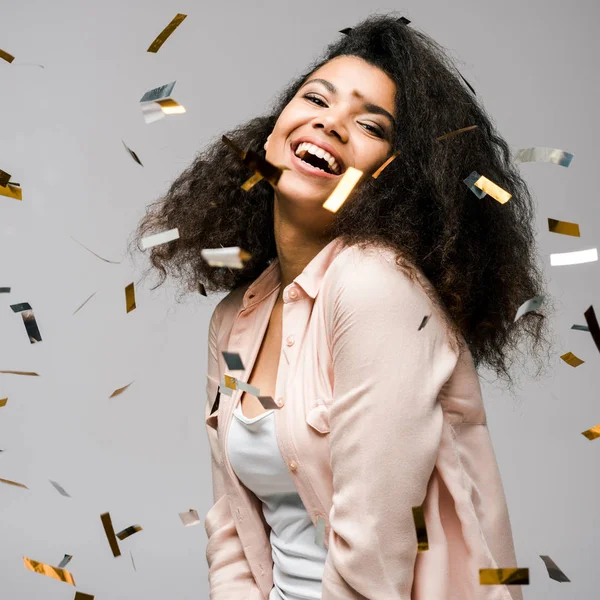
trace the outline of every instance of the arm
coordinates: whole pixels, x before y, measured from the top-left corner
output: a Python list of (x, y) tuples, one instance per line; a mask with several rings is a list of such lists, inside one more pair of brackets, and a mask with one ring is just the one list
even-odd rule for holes
[(205, 411), (206, 428), (210, 446), (214, 504), (205, 517), (205, 528), (208, 538), (206, 556), (209, 568), (209, 580), (210, 600), (261, 600), (263, 596), (255, 582), (241, 544), (229, 506), (225, 485), (226, 470), (221, 464), (221, 455), (218, 439), (218, 431), (208, 423), (216, 423), (215, 414), (212, 415), (212, 421), (208, 421), (211, 410), (216, 397), (220, 379), (218, 362), (217, 334), (219, 323), (219, 305), (211, 317), (209, 329), (207, 386), (207, 401)]
[[(442, 408), (437, 401), (438, 393), (453, 371), (458, 358), (448, 345), (445, 325), (422, 288), (381, 258), (369, 257), (333, 274), (331, 288), (327, 295), (327, 323), (333, 361), (334, 381), (333, 400), (330, 410), (330, 448), (334, 490), (328, 553), (323, 577), (322, 600), (410, 600), (417, 550), (417, 540), (411, 507), (422, 505), (436, 460), (443, 424)], [(424, 315), (432, 315), (422, 331), (417, 331)]]

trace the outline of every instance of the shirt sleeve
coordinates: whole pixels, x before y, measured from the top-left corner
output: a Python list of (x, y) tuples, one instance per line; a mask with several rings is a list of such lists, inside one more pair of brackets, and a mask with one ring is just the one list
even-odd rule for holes
[[(381, 256), (367, 256), (352, 264), (344, 264), (333, 273), (326, 297), (327, 324), (334, 374), (333, 399), (330, 409), (330, 457), (333, 475), (333, 500), (330, 516), (329, 546), (323, 578), (322, 600), (410, 600), (418, 545), (412, 508), (422, 505), (436, 460), (442, 432), (443, 414), (437, 396), (457, 364), (458, 354), (450, 347), (445, 323), (422, 287)], [(418, 330), (426, 314), (430, 316), (425, 326)]]
[(220, 305), (213, 312), (209, 327), (208, 360), (205, 415), (206, 429), (210, 446), (214, 505), (206, 515), (204, 524), (208, 540), (206, 550), (206, 557), (209, 568), (208, 572), (210, 600), (262, 600), (262, 594), (253, 577), (232, 517), (226, 492), (225, 483), (226, 471), (221, 462), (221, 455), (218, 437), (218, 410), (210, 414), (216, 399), (220, 378), (219, 373), (217, 339)]

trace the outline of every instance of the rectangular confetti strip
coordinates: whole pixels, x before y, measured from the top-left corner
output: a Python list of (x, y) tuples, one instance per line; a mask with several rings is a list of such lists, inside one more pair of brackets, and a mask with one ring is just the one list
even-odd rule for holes
[(580, 359), (571, 352), (568, 352), (560, 356), (561, 359), (568, 364), (573, 367), (577, 367), (586, 362)]
[(502, 204), (506, 203), (512, 196), (512, 195), (488, 179), (484, 176), (481, 176), (476, 182), (475, 180), (474, 186), (485, 192), (493, 198)]
[(234, 377), (224, 374), (225, 386), (226, 387), (232, 390), (236, 390), (237, 388), (237, 379)]
[(72, 555), (69, 555), (65, 554), (63, 558), (60, 563), (59, 562), (58, 568), (64, 568), (72, 559), (73, 558)]
[(226, 385), (225, 376), (223, 376), (220, 382), (220, 388), (219, 386), (220, 393), (231, 397), (233, 394), (234, 390)]
[(572, 331), (573, 330), (576, 330), (589, 332), (589, 327), (585, 325), (581, 325), (575, 324), (571, 326)]
[(548, 223), (549, 231), (554, 233), (567, 235), (576, 237), (580, 237), (580, 230), (578, 224), (554, 219), (548, 218)]
[(235, 353), (224, 351), (221, 352), (229, 370), (244, 370), (244, 366), (242, 362), (241, 357), (239, 353)]
[(63, 496), (67, 497), (71, 497), (64, 489), (61, 485), (54, 481), (50, 480), (49, 481), (58, 492)]
[(191, 509), (187, 512), (178, 513), (183, 524), (187, 527), (198, 525), (200, 521), (198, 513), (196, 510)]
[(26, 376), (38, 376), (40, 375), (34, 372), (26, 372), (10, 370), (0, 370), (0, 373), (5, 374), (12, 374)]
[(11, 485), (27, 489), (29, 489), (26, 485), (6, 479), (0, 478), (0, 482)]
[(172, 34), (188, 15), (178, 13), (171, 21), (161, 32), (155, 39), (149, 47), (148, 46), (147, 52), (153, 53), (157, 53), (158, 51), (164, 43)]
[(178, 228), (173, 229), (155, 234), (142, 238), (141, 243), (144, 250), (148, 249), (148, 248), (163, 244), (180, 238)]
[(393, 160), (399, 156), (401, 152), (397, 151), (390, 157), (372, 174), (372, 178), (377, 179), (381, 173)]
[(134, 381), (133, 381), (128, 384), (127, 385), (117, 389), (111, 394), (109, 398), (112, 398), (117, 396), (123, 393)]
[(584, 316), (588, 326), (589, 333), (590, 332), (598, 350), (600, 351), (600, 328), (592, 305), (585, 311)]
[(257, 388), (247, 383), (237, 380), (237, 388), (248, 393), (258, 397), (260, 396), (260, 390)]
[(139, 102), (141, 103), (150, 102), (155, 102), (156, 100), (168, 98), (172, 92), (177, 81), (173, 81), (169, 83), (150, 90), (143, 95)]
[(26, 557), (23, 557), (25, 567), (32, 571), (75, 586), (75, 583), (73, 577), (70, 572), (63, 569), (57, 568), (44, 563), (38, 562)]
[(517, 150), (513, 162), (517, 164), (525, 162), (542, 162), (551, 163), (568, 168), (574, 156), (574, 155), (563, 150), (544, 147), (531, 147)]
[(600, 437), (600, 424), (597, 425), (581, 433), (587, 438), (587, 439), (592, 440), (596, 439)]
[(114, 557), (117, 557), (121, 555), (117, 539), (116, 538), (111, 519), (109, 512), (101, 514), (101, 518), (102, 522), (105, 532), (107, 538), (112, 552)]
[(134, 525), (128, 527), (121, 531), (116, 534), (117, 538), (122, 541), (134, 534), (140, 531), (142, 531), (142, 527), (138, 525)]
[(416, 533), (417, 537), (418, 547), (418, 552), (425, 551), (429, 550), (427, 533), (426, 529), (423, 506), (415, 506), (417, 507), (412, 507), (413, 519), (415, 526)]
[(529, 568), (502, 568), (500, 569), (479, 569), (480, 579), (480, 585), (529, 585)]
[(122, 139), (122, 142), (126, 150), (136, 163), (143, 167), (143, 165), (141, 161), (135, 152), (128, 147)]
[(272, 409), (276, 409), (274, 410), (280, 409), (280, 407), (271, 396), (261, 396), (257, 395), (257, 397), (263, 407), (267, 410)]
[(8, 184), (10, 180), (11, 176), (10, 174), (0, 169), (0, 186), (5, 188)]
[(208, 249), (201, 249), (201, 257), (211, 266), (216, 267), (226, 267), (240, 269), (244, 267), (244, 261), (251, 259), (251, 254), (236, 246), (237, 247), (232, 247)]
[(21, 187), (11, 184), (6, 185), (8, 186), (0, 186), (0, 195), (8, 198), (12, 198), (17, 200), (22, 201), (22, 191)]
[(324, 518), (318, 515), (317, 520), (315, 538), (314, 540), (316, 545), (324, 549), (325, 547), (324, 539), (325, 537), (325, 527), (326, 523)]
[(74, 600), (94, 600), (94, 596), (89, 594), (84, 593), (77, 591)]
[(450, 138), (463, 133), (474, 130), (479, 126), (475, 125), (474, 125), (472, 126), (465, 127), (449, 133), (443, 135), (436, 138), (436, 141), (439, 141)]
[(12, 63), (15, 57), (7, 52), (1, 49), (0, 50), (0, 58), (4, 60), (9, 63)]
[(132, 282), (125, 288), (126, 302), (126, 312), (128, 313), (136, 309), (134, 283)]
[(329, 197), (322, 206), (331, 212), (336, 213), (343, 204), (362, 176), (364, 172), (349, 166), (346, 171)]
[(248, 191), (264, 178), (263, 177), (260, 173), (256, 172), (240, 186), (242, 190), (247, 191)]
[(587, 250), (550, 254), (550, 262), (551, 266), (560, 266), (580, 264), (597, 261), (598, 259), (598, 255), (597, 248), (593, 248)]
[(4, 399), (0, 399), (0, 408), (6, 406), (8, 399), (9, 398), (2, 398)]

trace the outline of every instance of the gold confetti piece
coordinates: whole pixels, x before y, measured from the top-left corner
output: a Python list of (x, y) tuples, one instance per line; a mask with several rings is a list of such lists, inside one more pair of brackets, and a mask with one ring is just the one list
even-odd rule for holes
[(589, 327), (587, 326), (574, 324), (571, 328), (573, 330), (577, 330), (589, 332)]
[(589, 262), (593, 262), (598, 260), (598, 255), (597, 248), (594, 248), (586, 250), (561, 253), (555, 253), (550, 255), (550, 260), (551, 266), (559, 266), (581, 264)]
[(8, 398), (2, 398), (4, 399), (0, 399), (0, 407), (3, 407), (7, 404)]
[[(269, 182), (276, 186), (284, 170), (289, 170), (289, 167), (277, 167), (265, 159), (252, 150), (245, 152), (232, 141), (228, 139), (225, 135), (222, 135), (222, 141), (232, 149), (243, 161), (249, 168), (258, 173)], [(242, 184), (247, 187), (251, 179)]]
[(580, 237), (579, 224), (548, 218), (548, 223), (549, 231), (560, 234), (568, 235), (576, 237)]
[(187, 527), (195, 526), (200, 523), (198, 512), (195, 510), (191, 509), (187, 512), (178, 513), (183, 524)]
[(436, 138), (436, 141), (439, 141), (450, 138), (463, 133), (474, 130), (478, 127), (477, 125), (473, 125), (471, 126), (465, 127), (449, 133), (443, 135)]
[(237, 389), (236, 382), (237, 384), (237, 379), (226, 374), (224, 374), (225, 386), (230, 389), (232, 390), (236, 390)]
[(591, 440), (597, 439), (600, 435), (600, 424), (599, 424), (581, 433), (588, 439)]
[(11, 176), (9, 173), (5, 172), (2, 170), (0, 170), (0, 186), (5, 188), (8, 184), (10, 180)]
[(423, 506), (415, 506), (417, 507), (412, 507), (413, 519), (415, 526), (418, 544), (418, 552), (422, 551), (426, 551), (429, 549), (428, 542), (426, 527), (425, 523), (424, 512)]
[(80, 592), (77, 591), (74, 600), (94, 600), (94, 596), (92, 595)]
[(396, 157), (400, 155), (401, 152), (399, 150), (396, 152), (389, 158), (372, 174), (372, 178), (373, 178), (377, 179), (381, 173)]
[(211, 266), (216, 267), (226, 267), (240, 269), (244, 267), (244, 262), (249, 260), (252, 256), (250, 253), (236, 246), (236, 247), (219, 248), (211, 249), (201, 249), (201, 257)]
[(123, 140), (122, 141), (122, 142), (125, 148), (130, 155), (133, 159), (136, 162), (141, 166), (143, 167), (143, 165), (136, 153), (127, 146)]
[(0, 50), (0, 58), (1, 58), (9, 63), (12, 63), (15, 57), (7, 52), (1, 49)]
[(134, 283), (132, 282), (125, 288), (126, 302), (126, 308), (127, 314), (135, 309), (136, 309)]
[(68, 555), (66, 553), (58, 566), (58, 568), (64, 568), (72, 559), (73, 558), (72, 555)]
[(40, 375), (34, 372), (27, 372), (8, 370), (0, 370), (0, 374), (11, 374), (27, 376), (38, 376)]
[(74, 241), (93, 254), (98, 258), (99, 258), (105, 262), (113, 264), (121, 264), (120, 262), (112, 261), (111, 261), (100, 256), (82, 244), (76, 240), (71, 236), (68, 236)]
[[(232, 396), (234, 391), (233, 388), (228, 387), (225, 380), (225, 376), (223, 376), (220, 382), (219, 392), (228, 396)], [(234, 380), (236, 379), (234, 378), (230, 378)]]
[(225, 361), (229, 370), (244, 370), (244, 368), (241, 357), (239, 353), (234, 353), (223, 351), (222, 350), (222, 354)]
[(74, 312), (73, 315), (75, 315), (90, 299), (98, 292), (95, 292), (89, 296)]
[(484, 176), (482, 176), (474, 183), (475, 187), (476, 187), (490, 195), (493, 198), (502, 204), (506, 203), (512, 196), (512, 195), (488, 179)]
[(345, 201), (362, 176), (363, 172), (352, 167), (348, 167), (335, 188), (322, 207), (331, 212), (336, 213)]
[(24, 556), (23, 558), (25, 567), (32, 571), (75, 586), (75, 583), (73, 577), (69, 571), (51, 566), (47, 564), (38, 562)]
[(54, 481), (50, 480), (49, 481), (61, 495), (67, 497), (71, 497), (64, 489), (61, 485)]
[(499, 569), (479, 569), (480, 579), (480, 585), (529, 585), (529, 568), (501, 568)]
[(428, 321), (431, 315), (427, 315), (425, 316), (424, 316), (422, 321), (418, 329), (418, 331), (422, 330), (424, 328)]
[(118, 543), (114, 531), (110, 515), (108, 512), (102, 514), (101, 517), (102, 522), (105, 532), (107, 538), (114, 557), (117, 557), (121, 555)]
[(21, 487), (27, 489), (29, 489), (26, 485), (6, 479), (0, 478), (0, 482), (1, 482), (15, 486)]
[(12, 198), (17, 200), (22, 201), (22, 189), (14, 184), (9, 184), (6, 186), (0, 186), (0, 196), (4, 196), (8, 198)]
[(163, 113), (168, 115), (169, 114), (181, 114), (186, 112), (186, 108), (172, 99), (167, 99), (157, 100), (156, 103), (160, 106)]
[(172, 34), (188, 15), (178, 13), (171, 21), (161, 32), (155, 39), (152, 43), (147, 50), (146, 52), (157, 53), (158, 51), (164, 43)]
[(515, 322), (523, 315), (529, 312), (537, 310), (542, 304), (546, 296), (541, 295), (530, 299), (523, 303), (519, 308), (513, 322)]
[(134, 525), (126, 528), (120, 532), (115, 535), (122, 541), (129, 537), (130, 536), (140, 531), (142, 531), (142, 527), (138, 525)]
[(556, 581), (561, 582), (570, 582), (567, 576), (563, 573), (552, 559), (548, 556), (544, 555), (540, 555), (540, 557), (544, 562), (549, 574), (550, 578)]
[(116, 389), (111, 395), (109, 398), (112, 398), (119, 395), (125, 391), (135, 380), (125, 386), (121, 388)]
[(264, 178), (263, 177), (260, 173), (255, 173), (247, 180), (240, 186), (242, 190), (247, 191), (248, 191)]
[(573, 367), (576, 367), (586, 362), (580, 359), (572, 353), (568, 352), (563, 355), (559, 357), (562, 359), (568, 364)]
[(149, 248), (169, 242), (180, 238), (178, 228), (175, 228), (170, 230), (144, 237), (141, 241), (142, 247), (145, 250)]
[(517, 164), (525, 162), (542, 162), (551, 163), (568, 168), (574, 156), (574, 155), (563, 150), (544, 147), (531, 147), (517, 150), (513, 162)]
[(584, 314), (588, 327), (588, 329), (592, 336), (597, 348), (600, 352), (600, 327), (597, 320), (594, 309), (591, 305), (585, 312)]

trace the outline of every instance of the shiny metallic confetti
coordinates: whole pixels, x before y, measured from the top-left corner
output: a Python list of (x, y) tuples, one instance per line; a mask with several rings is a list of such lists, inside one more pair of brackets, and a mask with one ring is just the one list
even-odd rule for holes
[(186, 112), (186, 108), (174, 100), (169, 98), (169, 99), (156, 100), (156, 104), (160, 106), (162, 111), (165, 115), (176, 114), (182, 114)]
[(126, 150), (136, 163), (143, 167), (143, 165), (141, 161), (135, 152), (128, 147), (122, 139), (122, 142)]
[(154, 102), (149, 102), (141, 105), (142, 113), (144, 119), (146, 124), (150, 124), (156, 121), (163, 119), (165, 115), (160, 105)]
[(223, 351), (222, 350), (222, 354), (225, 361), (229, 370), (245, 370), (239, 353), (234, 353)]
[(589, 332), (589, 327), (586, 325), (579, 325), (575, 324), (571, 326), (572, 331), (573, 330), (577, 330)]
[(126, 312), (128, 313), (136, 309), (134, 283), (132, 282), (125, 288), (126, 302)]
[(576, 237), (580, 237), (579, 224), (564, 221), (560, 221), (555, 219), (548, 218), (548, 223), (549, 231), (552, 232)]
[(592, 440), (596, 439), (600, 437), (600, 424), (599, 424), (581, 433), (584, 435), (587, 439)]
[(123, 393), (135, 380), (125, 386), (117, 389), (108, 397), (111, 398), (115, 397)]
[(372, 178), (373, 178), (377, 179), (381, 173), (396, 157), (400, 155), (401, 151), (397, 151), (389, 158), (372, 174)]
[(550, 262), (551, 266), (559, 266), (580, 264), (597, 261), (598, 259), (598, 255), (597, 248), (594, 248), (586, 250), (569, 252), (550, 254)]
[(101, 517), (102, 522), (105, 532), (107, 538), (112, 552), (114, 557), (117, 557), (121, 555), (118, 543), (114, 531), (110, 515), (108, 512), (102, 514)]
[(142, 238), (141, 243), (144, 250), (148, 249), (148, 248), (163, 244), (180, 238), (178, 228), (173, 229), (155, 234)]
[(8, 63), (12, 63), (15, 57), (7, 52), (1, 49), (0, 50), (0, 58), (8, 62)]
[(68, 555), (66, 553), (58, 566), (58, 568), (64, 568), (72, 559), (73, 558), (72, 555)]
[(473, 185), (477, 188), (483, 191), (502, 204), (506, 203), (512, 196), (512, 195), (488, 179), (484, 176), (481, 176)]
[(187, 527), (198, 525), (200, 521), (198, 513), (196, 510), (191, 509), (187, 512), (178, 513), (183, 524)]
[(158, 51), (164, 43), (172, 34), (188, 15), (178, 13), (172, 20), (161, 32), (154, 40), (147, 50), (147, 52), (153, 53), (157, 53)]
[(543, 303), (545, 296), (541, 295), (530, 299), (523, 303), (519, 308), (513, 322), (515, 322), (523, 315), (529, 312), (537, 310)]
[(74, 600), (94, 600), (94, 596), (89, 594), (84, 593), (77, 591), (75, 595)]
[(0, 478), (0, 482), (11, 485), (27, 489), (29, 489), (26, 485), (6, 479)]
[(117, 538), (122, 541), (134, 534), (140, 531), (142, 531), (142, 527), (138, 525), (134, 525), (128, 527), (116, 534)]
[(140, 100), (141, 109), (146, 123), (148, 124), (163, 118), (167, 114), (176, 114), (185, 113), (185, 108), (170, 97), (170, 96), (177, 81), (173, 81), (168, 84), (153, 89), (145, 93)]
[[(225, 376), (223, 376), (220, 382), (220, 393), (228, 396), (232, 396), (233, 394), (233, 390), (236, 388), (231, 388), (226, 385)], [(234, 380), (234, 386), (235, 384), (235, 378), (229, 378)]]
[(75, 582), (71, 573), (63, 569), (57, 568), (44, 563), (38, 562), (26, 557), (23, 557), (25, 567), (32, 571), (75, 586)]
[(336, 213), (345, 201), (362, 176), (364, 172), (349, 166), (339, 181), (336, 187), (323, 205), (323, 208), (333, 213)]
[(418, 329), (418, 331), (422, 330), (424, 328), (428, 321), (431, 315), (427, 315), (425, 316), (424, 316), (422, 321)]
[(560, 356), (561, 359), (568, 364), (573, 367), (575, 367), (579, 366), (585, 362), (570, 352), (568, 352), (563, 355)]
[(590, 332), (598, 350), (600, 351), (600, 328), (596, 317), (595, 312), (592, 306), (591, 306), (585, 311), (584, 315)]
[(428, 540), (425, 522), (423, 506), (415, 506), (417, 507), (412, 507), (413, 519), (415, 527), (418, 545), (418, 552), (429, 550)]
[(225, 387), (232, 390), (236, 390), (237, 388), (237, 379), (224, 373), (223, 378), (224, 376)]
[(480, 585), (529, 585), (529, 568), (501, 568), (499, 569), (479, 569), (480, 579)]
[(248, 191), (254, 187), (257, 183), (264, 179), (262, 175), (260, 173), (256, 172), (240, 186), (242, 190), (247, 191)]
[(568, 168), (574, 156), (574, 155), (559, 149), (543, 147), (533, 147), (531, 148), (518, 149), (515, 154), (513, 161), (516, 164), (527, 162), (542, 162), (551, 163)]
[(479, 199), (483, 199), (487, 194), (486, 192), (480, 189), (473, 184), (480, 179), (480, 175), (474, 170), (468, 177), (463, 180), (465, 184)]
[(239, 389), (246, 392), (258, 397), (260, 396), (260, 392), (259, 388), (257, 388), (245, 382), (240, 381), (236, 380), (237, 385), (237, 389)]
[(8, 398), (2, 398), (4, 399), (0, 399), (0, 408), (5, 406), (7, 404)]
[(74, 241), (93, 254), (98, 258), (99, 258), (105, 262), (113, 264), (121, 264), (120, 262), (112, 261), (104, 258), (100, 256), (82, 244), (76, 240), (71, 236), (68, 236)]
[(471, 126), (465, 127), (449, 133), (443, 135), (436, 138), (436, 141), (439, 141), (450, 138), (463, 133), (474, 130), (478, 127), (477, 125), (473, 125)]
[(314, 542), (318, 546), (325, 549), (324, 536), (325, 538), (325, 527), (326, 523), (324, 518), (320, 516), (317, 517), (317, 522)]
[(281, 408), (275, 401), (271, 396), (264, 396), (256, 395), (262, 406), (267, 410), (271, 409), (275, 409), (276, 410)]
[(568, 578), (550, 557), (545, 555), (540, 555), (540, 557), (544, 562), (549, 574), (550, 578), (556, 581), (561, 582), (571, 582)]
[(172, 92), (177, 81), (174, 81), (159, 87), (150, 90), (144, 94), (140, 100), (140, 103), (151, 102), (162, 99), (168, 98)]
[(26, 330), (31, 343), (41, 342), (42, 340), (34, 314), (29, 303), (25, 302), (12, 305), (9, 307), (16, 313), (21, 313)]
[(73, 315), (75, 315), (90, 299), (98, 292), (94, 292), (74, 311)]
[(0, 186), (5, 188), (8, 184), (10, 180), (11, 176), (10, 174), (0, 169)]
[(14, 184), (9, 184), (6, 186), (0, 186), (0, 196), (4, 196), (8, 198), (12, 198), (17, 200), (22, 201), (22, 191), (21, 187)]
[(64, 489), (61, 485), (54, 481), (50, 480), (49, 481), (61, 495), (67, 497), (71, 497)]
[(10, 370), (0, 370), (0, 374), (11, 374), (27, 376), (38, 376), (40, 375), (34, 372), (26, 372)]
[(253, 256), (249, 253), (237, 246), (235, 247), (209, 249), (201, 249), (201, 257), (211, 266), (216, 267), (226, 267), (238, 269), (242, 269), (244, 266), (244, 261), (247, 261)]

